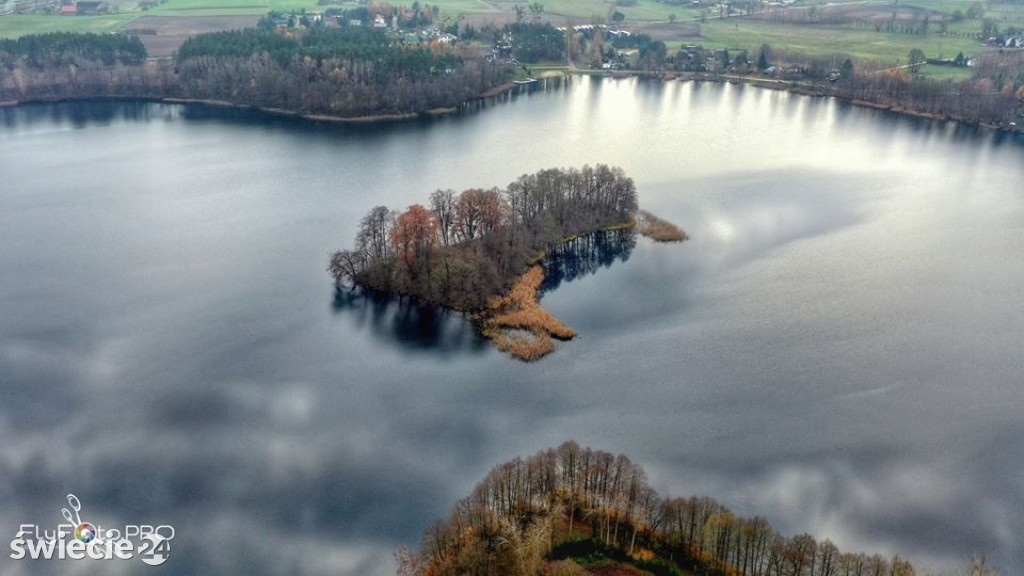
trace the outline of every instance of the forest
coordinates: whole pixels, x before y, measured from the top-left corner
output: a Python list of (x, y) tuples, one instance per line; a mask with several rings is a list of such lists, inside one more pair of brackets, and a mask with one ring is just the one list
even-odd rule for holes
[(505, 188), (471, 188), (458, 193), (451, 189), (431, 192), (427, 206), (415, 204), (402, 211), (376, 206), (361, 221), (353, 249), (334, 252), (328, 270), (339, 284), (346, 283), (460, 310), (483, 310), (494, 297), (510, 288), (531, 264), (537, 263), (546, 250), (568, 239), (630, 221), (638, 207), (635, 183), (620, 169), (601, 164), (574, 169), (548, 169), (519, 177)]
[(98, 62), (108, 66), (116, 64), (141, 64), (146, 58), (147, 52), (141, 41), (135, 36), (87, 34), (63, 32), (56, 32), (47, 34), (23, 36), (17, 39), (0, 39), (0, 66), (9, 70), (21, 64), (36, 69), (67, 66), (81, 62)]
[(382, 31), (358, 27), (331, 30), (308, 30), (284, 34), (275, 30), (249, 30), (200, 34), (183, 43), (173, 62), (146, 60), (146, 50), (136, 37), (69, 33), (28, 36), (0, 43), (0, 101), (21, 101), (108, 97), (170, 98), (223, 101), (234, 104), (320, 116), (357, 117), (416, 114), (440, 108), (452, 108), (510, 80), (511, 69), (451, 46), (406, 46), (388, 40)]
[(404, 46), (389, 41), (382, 30), (359, 27), (348, 27), (335, 30), (310, 30), (302, 34), (285, 36), (274, 30), (249, 30), (206, 34), (187, 40), (178, 51), (175, 62), (180, 89), (185, 97), (224, 100), (239, 104), (292, 110), (304, 113), (349, 116), (409, 113), (454, 106), (510, 79), (508, 67), (470, 57), (451, 47)]
[[(911, 563), (903, 558), (842, 551), (830, 540), (818, 540), (808, 533), (787, 537), (777, 533), (763, 517), (743, 518), (709, 497), (672, 498), (660, 496), (649, 484), (644, 469), (626, 457), (569, 443), (498, 465), (465, 498), (457, 502), (446, 520), (434, 522), (424, 532), (419, 552), (403, 548), (396, 553), (400, 576), (492, 575), (527, 576), (539, 575), (578, 576), (589, 574), (630, 574), (734, 576), (913, 576), (917, 573)], [(974, 558), (966, 572), (972, 576), (995, 576), (983, 557)]]

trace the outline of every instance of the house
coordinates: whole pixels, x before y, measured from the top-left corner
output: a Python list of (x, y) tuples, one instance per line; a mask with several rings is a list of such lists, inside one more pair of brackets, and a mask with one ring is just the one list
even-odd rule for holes
[(382, 29), (387, 27), (387, 23), (385, 17), (379, 13), (375, 15), (373, 22), (373, 27), (376, 28)]
[(76, 3), (79, 14), (97, 14), (103, 11), (105, 7), (104, 3), (96, 0), (81, 0)]
[(73, 4), (68, 4), (60, 7), (60, 14), (65, 15), (77, 15), (78, 11), (77, 5)]

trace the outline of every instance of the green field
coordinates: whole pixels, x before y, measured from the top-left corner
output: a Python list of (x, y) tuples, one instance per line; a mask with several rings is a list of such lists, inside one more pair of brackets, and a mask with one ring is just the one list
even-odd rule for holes
[(971, 79), (973, 75), (973, 70), (969, 68), (962, 68), (943, 66), (924, 65), (921, 70), (921, 75), (928, 78), (939, 80), (949, 80), (958, 81)]
[(14, 38), (29, 34), (36, 34), (59, 31), (88, 32), (104, 33), (113, 31), (121, 26), (139, 17), (140, 13), (129, 13), (98, 16), (69, 16), (38, 14), (12, 15), (0, 16), (0, 37)]
[[(168, 1), (147, 11), (148, 15), (184, 16), (263, 14), (272, 10), (282, 12), (299, 11), (303, 9), (310, 11), (324, 10), (324, 6), (319, 6), (316, 0), (168, 0)], [(356, 3), (350, 3), (349, 6), (356, 6)]]
[(633, 6), (617, 6), (614, 1), (602, 0), (551, 0), (545, 3), (545, 12), (549, 14), (579, 18), (584, 22), (588, 21), (593, 17), (603, 18), (607, 19), (613, 12), (618, 11), (626, 16), (626, 23), (642, 21), (668, 21), (670, 14), (676, 14), (679, 19), (699, 17), (699, 11), (683, 6), (676, 6), (660, 3), (653, 0), (637, 0), (637, 4)]
[(960, 50), (969, 55), (980, 49), (977, 39), (945, 37), (936, 34), (918, 35), (877, 32), (842, 26), (806, 25), (761, 21), (745, 19), (728, 19), (723, 20), (710, 20), (701, 25), (701, 34), (707, 39), (700, 42), (710, 48), (747, 49), (752, 53), (763, 44), (791, 52), (826, 58), (839, 55), (859, 61), (874, 61), (886, 64), (905, 64), (910, 50), (920, 48), (929, 57), (953, 58)]

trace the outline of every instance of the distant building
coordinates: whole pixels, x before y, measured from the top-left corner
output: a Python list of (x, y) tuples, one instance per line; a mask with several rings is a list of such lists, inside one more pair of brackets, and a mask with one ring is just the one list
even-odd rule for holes
[(376, 14), (373, 21), (373, 27), (382, 29), (387, 27), (387, 23), (385, 17), (381, 14)]
[(97, 14), (104, 10), (104, 3), (96, 0), (82, 0), (76, 3), (78, 14)]
[(60, 14), (65, 15), (76, 15), (78, 12), (78, 7), (74, 4), (67, 4), (69, 5), (64, 5), (60, 7)]

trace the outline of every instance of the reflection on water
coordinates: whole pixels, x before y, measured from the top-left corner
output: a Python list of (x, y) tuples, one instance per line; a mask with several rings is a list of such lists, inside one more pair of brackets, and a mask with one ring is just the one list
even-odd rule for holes
[(542, 294), (556, 289), (564, 282), (571, 282), (579, 278), (594, 274), (602, 268), (608, 268), (617, 261), (627, 262), (636, 245), (636, 233), (632, 230), (618, 230), (616, 231), (601, 231), (581, 236), (558, 245), (548, 251), (543, 263), (545, 279), (541, 287)]
[(436, 306), (419, 304), (406, 299), (395, 298), (383, 293), (360, 288), (336, 287), (332, 307), (335, 312), (348, 315), (358, 333), (369, 333), (379, 340), (394, 344), (411, 351), (425, 351), (435, 354), (449, 354), (459, 352), (477, 353), (487, 348), (487, 342), (472, 323), (467, 320), (464, 314)]
[(184, 110), (179, 106), (160, 106), (145, 102), (133, 101), (87, 101), (78, 104), (44, 105), (30, 104), (17, 107), (0, 109), (0, 122), (6, 129), (27, 129), (37, 125), (45, 125), (49, 127), (65, 125), (78, 129), (90, 126), (105, 126), (117, 121), (137, 122), (162, 119), (167, 120), (180, 117)]

